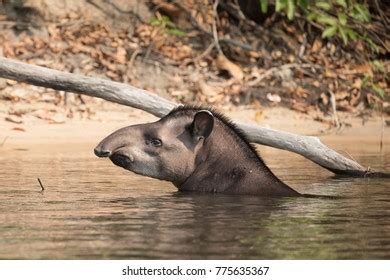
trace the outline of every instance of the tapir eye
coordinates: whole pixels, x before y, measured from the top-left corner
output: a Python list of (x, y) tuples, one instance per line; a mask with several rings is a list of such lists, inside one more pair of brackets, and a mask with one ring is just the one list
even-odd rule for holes
[(158, 147), (162, 146), (162, 141), (160, 139), (156, 138), (152, 139), (150, 142), (153, 146)]

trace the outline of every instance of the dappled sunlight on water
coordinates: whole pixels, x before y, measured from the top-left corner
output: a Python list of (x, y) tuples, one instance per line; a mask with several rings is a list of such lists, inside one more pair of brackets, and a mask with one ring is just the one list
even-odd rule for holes
[[(336, 178), (298, 156), (266, 150), (263, 156), (275, 172), (289, 184), (301, 192), (317, 194), (339, 196), (335, 199), (313, 198), (262, 198), (256, 197), (178, 193), (172, 184), (138, 176), (114, 166), (107, 160), (95, 158), (91, 150), (78, 148), (81, 152), (74, 153), (70, 150), (63, 152), (60, 148), (48, 151), (43, 147), (37, 147), (26, 151), (9, 149), (1, 154), (0, 162), (0, 258), (69, 259), (173, 258), (186, 259), (206, 258), (211, 259), (241, 258), (258, 259), (355, 259), (390, 258), (390, 180)], [(376, 168), (390, 170), (390, 154), (381, 153), (368, 147), (367, 151), (353, 155), (359, 161)], [(41, 193), (36, 177), (40, 177), (46, 189)]]

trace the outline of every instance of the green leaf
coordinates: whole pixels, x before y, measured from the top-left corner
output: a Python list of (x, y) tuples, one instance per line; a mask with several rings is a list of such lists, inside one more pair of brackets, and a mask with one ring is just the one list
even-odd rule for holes
[(367, 74), (365, 74), (362, 81), (362, 87), (368, 86), (366, 85), (372, 80), (372, 76), (371, 76)]
[(381, 61), (377, 60), (373, 60), (375, 61), (372, 61), (372, 64), (375, 70), (383, 73), (386, 73), (386, 69), (384, 65)]
[(338, 18), (338, 19), (341, 25), (345, 26), (347, 23), (347, 15), (343, 13), (339, 13), (337, 14)]
[(275, 5), (275, 10), (276, 12), (280, 12), (281, 10), (285, 9), (285, 8), (287, 5), (286, 0), (276, 0)]
[(347, 8), (347, 4), (345, 0), (336, 0), (336, 3), (341, 6), (345, 8)]
[(347, 45), (348, 43), (348, 38), (344, 28), (340, 26), (339, 25), (338, 31), (339, 29), (339, 34), (343, 41), (344, 45)]
[(348, 27), (345, 27), (343, 28), (347, 36), (354, 41), (358, 39), (359, 38), (359, 34), (352, 29)]
[(361, 4), (355, 4), (352, 11), (351, 16), (357, 20), (363, 22), (370, 22), (371, 19), (369, 10), (368, 9), (365, 5)]
[(335, 24), (334, 26), (330, 26), (325, 29), (322, 33), (322, 38), (329, 38), (333, 37), (336, 33), (337, 31), (337, 27)]
[(328, 11), (332, 8), (332, 5), (330, 1), (327, 2), (323, 1), (319, 1), (321, 2), (317, 2), (315, 3), (316, 7), (317, 7), (323, 10)]
[(294, 0), (287, 0), (287, 16), (289, 20), (292, 20), (294, 16), (295, 10), (295, 5)]
[(183, 31), (176, 28), (172, 28), (174, 29), (167, 29), (167, 33), (171, 35), (177, 36), (181, 37), (187, 35), (186, 32)]
[(263, 13), (267, 13), (268, 9), (268, 0), (260, 0), (260, 4), (261, 10)]
[(309, 0), (298, 0), (297, 4), (303, 9), (307, 9), (308, 8)]
[(371, 89), (379, 96), (380, 96), (383, 100), (386, 94), (385, 92), (378, 84), (374, 83), (371, 85)]
[(169, 17), (164, 15), (161, 17), (161, 22), (164, 24), (170, 23), (171, 21)]
[(319, 14), (315, 12), (311, 12), (307, 15), (307, 19), (310, 21), (317, 21)]
[(368, 44), (372, 51), (376, 52), (374, 53), (379, 53), (380, 50), (378, 46), (374, 43), (372, 39), (366, 36), (365, 35), (364, 39)]
[(166, 25), (167, 28), (176, 28), (176, 25), (172, 22), (167, 22)]
[(153, 18), (149, 20), (149, 24), (153, 26), (160, 26), (162, 24), (160, 20), (157, 18)]
[(319, 14), (316, 20), (317, 22), (328, 25), (337, 25), (337, 19), (332, 16), (331, 16), (324, 14)]

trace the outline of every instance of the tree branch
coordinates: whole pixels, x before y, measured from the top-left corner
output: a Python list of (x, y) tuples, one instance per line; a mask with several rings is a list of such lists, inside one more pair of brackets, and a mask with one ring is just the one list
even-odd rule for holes
[[(54, 89), (79, 93), (104, 99), (113, 102), (143, 110), (152, 114), (158, 117), (162, 117), (172, 110), (177, 104), (150, 92), (127, 85), (109, 80), (68, 73), (43, 67), (32, 65), (1, 57), (0, 58), (0, 77), (6, 78), (35, 85)], [(237, 123), (240, 129), (244, 131), (252, 142), (290, 151), (301, 155), (323, 167), (339, 175), (359, 176), (376, 175), (380, 174), (388, 176), (388, 174), (372, 172), (366, 169), (358, 163), (345, 157), (323, 144), (317, 137), (296, 135), (291, 133), (265, 128), (258, 125), (254, 125), (241, 123)]]

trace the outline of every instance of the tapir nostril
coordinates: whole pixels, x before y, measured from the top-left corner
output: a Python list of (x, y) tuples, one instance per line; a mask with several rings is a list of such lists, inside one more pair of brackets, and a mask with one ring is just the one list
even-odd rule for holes
[(103, 150), (96, 148), (94, 150), (95, 155), (99, 157), (109, 157), (111, 155), (111, 151), (107, 150)]

